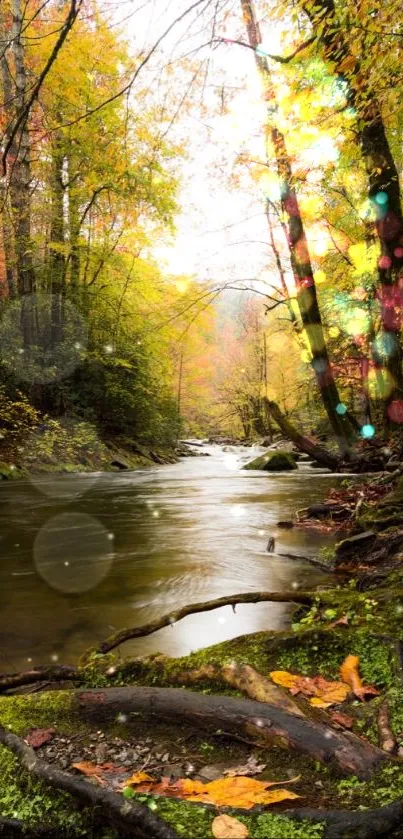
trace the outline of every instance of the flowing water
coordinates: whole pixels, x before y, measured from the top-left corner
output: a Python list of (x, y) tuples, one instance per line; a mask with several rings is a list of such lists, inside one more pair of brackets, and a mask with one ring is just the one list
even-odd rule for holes
[[(318, 584), (329, 579), (311, 565), (279, 557), (277, 552), (315, 556), (326, 541), (322, 535), (276, 528), (277, 521), (291, 518), (295, 510), (322, 499), (325, 491), (341, 479), (303, 465), (297, 472), (273, 473), (242, 471), (241, 466), (261, 451), (257, 448), (235, 448), (228, 452), (217, 446), (205, 446), (209, 456), (183, 459), (178, 463), (135, 472), (53, 476), (0, 484), (1, 617), (0, 630), (0, 670), (7, 671), (58, 661), (72, 664), (84, 650), (109, 636), (116, 629), (144, 623), (183, 605), (244, 591), (272, 590), (281, 591)], [(146, 638), (122, 645), (122, 654), (145, 654), (158, 650), (174, 656), (248, 632), (287, 627), (292, 607), (285, 603), (239, 604), (234, 615), (231, 606), (191, 616)], [(276, 554), (267, 553), (266, 547), (270, 534), (276, 538)]]

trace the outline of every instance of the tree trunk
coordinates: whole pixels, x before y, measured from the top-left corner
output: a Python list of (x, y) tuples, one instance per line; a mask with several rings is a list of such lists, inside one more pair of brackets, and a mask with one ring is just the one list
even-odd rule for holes
[(79, 715), (100, 726), (103, 720), (115, 719), (119, 713), (132, 714), (141, 713), (177, 721), (185, 721), (207, 730), (222, 728), (227, 731), (241, 732), (260, 741), (264, 741), (302, 752), (325, 764), (333, 761), (344, 774), (353, 774), (363, 779), (369, 778), (379, 765), (387, 759), (386, 753), (353, 734), (341, 733), (322, 723), (316, 722), (262, 702), (219, 695), (206, 695), (187, 690), (171, 688), (123, 687), (83, 691), (73, 691), (73, 709), (77, 708)]
[(297, 300), (302, 322), (312, 355), (312, 363), (324, 406), (339, 447), (345, 457), (351, 456), (351, 444), (355, 435), (347, 417), (337, 413), (336, 408), (341, 403), (331, 367), (325, 340), (308, 246), (296, 193), (293, 183), (292, 169), (283, 134), (279, 131), (273, 118), (270, 103), (275, 96), (267, 61), (257, 50), (262, 41), (252, 0), (241, 0), (241, 7), (250, 45), (254, 48), (255, 59), (268, 105), (267, 138), (271, 140), (275, 155), (279, 180), (282, 188), (282, 206), (288, 221), (288, 244), (296, 282)]
[[(31, 170), (29, 134), (26, 120), (24, 120), (13, 143), (14, 155), (10, 151), (8, 158), (10, 203), (12, 210), (15, 241), (18, 293), (22, 300), (21, 326), (25, 345), (29, 346), (35, 343), (36, 331), (35, 307), (32, 299), (24, 300), (35, 292), (35, 276), (33, 264), (33, 248), (31, 238)], [(25, 106), (27, 87), (27, 77), (25, 64), (24, 47), (21, 36), (23, 24), (23, 15), (20, 0), (12, 0), (11, 54), (14, 62), (13, 72), (14, 84), (14, 113), (17, 118)]]
[(53, 136), (51, 187), (51, 212), (49, 274), (50, 272), (51, 306), (51, 347), (57, 346), (62, 341), (62, 302), (65, 280), (65, 255), (63, 250), (65, 243), (63, 166), (64, 162), (63, 137), (59, 131)]
[(278, 405), (274, 402), (269, 400), (265, 400), (266, 407), (268, 412), (280, 428), (284, 435), (296, 445), (298, 449), (306, 453), (323, 466), (337, 472), (340, 467), (340, 459), (321, 447), (313, 443), (310, 439), (299, 433), (281, 411)]
[[(392, 374), (394, 386), (388, 401), (403, 397), (402, 347), (401, 338), (402, 316), (401, 312), (403, 291), (400, 283), (403, 271), (403, 216), (399, 176), (387, 136), (383, 119), (376, 97), (358, 59), (351, 51), (337, 17), (334, 0), (313, 0), (303, 6), (314, 28), (320, 28), (320, 41), (323, 46), (325, 58), (332, 63), (333, 72), (347, 85), (347, 100), (357, 113), (355, 131), (358, 138), (368, 177), (368, 196), (376, 212), (376, 229), (380, 244), (382, 257), (378, 263), (378, 275), (380, 283), (379, 295), (382, 314), (382, 322), (385, 333), (390, 335), (390, 350), (385, 358), (385, 367)], [(345, 71), (346, 63), (349, 69)]]
[[(8, 293), (11, 298), (16, 297), (17, 289), (16, 266), (13, 229), (9, 198), (9, 186), (6, 175), (1, 180), (0, 193), (2, 224), (2, 235), (6, 280)], [(0, 24), (1, 74), (3, 91), (4, 113), (6, 121), (6, 127), (4, 133), (4, 143), (8, 138), (8, 130), (13, 120), (12, 112), (13, 90), (12, 78), (7, 59), (6, 49), (9, 42), (5, 28), (4, 20), (0, 7)], [(14, 159), (16, 154), (14, 143), (9, 155)]]

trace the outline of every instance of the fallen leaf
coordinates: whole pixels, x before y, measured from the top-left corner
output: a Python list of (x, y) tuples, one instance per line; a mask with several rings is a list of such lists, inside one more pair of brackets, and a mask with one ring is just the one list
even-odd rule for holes
[(310, 700), (311, 704), (317, 707), (326, 708), (333, 704), (338, 704), (344, 701), (350, 691), (349, 685), (342, 682), (324, 680), (324, 677), (318, 676), (313, 678), (300, 676), (283, 671), (274, 671), (269, 674), (274, 682), (288, 688), (293, 695), (300, 693), (307, 696), (316, 698)]
[(347, 615), (342, 616), (342, 617), (330, 624), (329, 628), (333, 628), (337, 626), (346, 626), (349, 624), (349, 620)]
[[(285, 789), (280, 789), (269, 791), (269, 787), (279, 784), (286, 784), (299, 780), (299, 777), (286, 782), (282, 781), (274, 782), (258, 780), (243, 776), (235, 776), (220, 779), (205, 784), (199, 781), (188, 779), (178, 779), (172, 782), (169, 777), (163, 777), (160, 782), (149, 781), (136, 785), (136, 792), (150, 792), (156, 795), (163, 795), (169, 797), (177, 797), (201, 803), (210, 803), (219, 806), (235, 806), (240, 808), (249, 809), (258, 804), (270, 805), (283, 800), (299, 798), (297, 794)], [(126, 782), (124, 788), (128, 788)]]
[(211, 827), (213, 836), (217, 839), (246, 839), (250, 835), (247, 827), (236, 818), (226, 815), (220, 815), (213, 819)]
[(258, 804), (270, 805), (288, 799), (300, 798), (300, 796), (288, 790), (280, 789), (269, 791), (266, 787), (270, 786), (270, 782), (265, 782), (242, 776), (237, 776), (230, 778), (225, 778), (205, 784), (203, 792), (190, 796), (189, 800), (214, 804), (220, 806), (234, 806), (246, 809), (250, 809)]
[(147, 781), (154, 782), (154, 779), (149, 775), (145, 772), (141, 771), (134, 774), (129, 778), (125, 782), (125, 786), (132, 786), (140, 784)]
[(56, 728), (42, 729), (36, 728), (38, 729), (33, 729), (28, 733), (24, 739), (26, 743), (34, 749), (36, 749), (49, 742), (52, 740), (56, 732)]
[(341, 712), (333, 711), (330, 715), (332, 721), (338, 725), (342, 726), (344, 728), (351, 729), (355, 720), (350, 716)]
[(351, 687), (355, 696), (363, 701), (368, 696), (379, 695), (379, 691), (374, 687), (364, 685), (358, 672), (359, 660), (359, 656), (349, 654), (339, 669), (343, 680)]
[(96, 764), (89, 761), (85, 761), (72, 764), (72, 767), (86, 776), (97, 780), (100, 785), (104, 786), (106, 785), (106, 781), (103, 775), (107, 773), (120, 773), (125, 771), (125, 768), (112, 763)]

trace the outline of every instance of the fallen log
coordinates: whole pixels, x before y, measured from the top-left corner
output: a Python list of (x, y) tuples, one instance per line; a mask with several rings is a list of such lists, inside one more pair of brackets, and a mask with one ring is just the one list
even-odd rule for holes
[(149, 808), (136, 802), (124, 800), (120, 794), (103, 789), (57, 768), (39, 759), (32, 748), (26, 744), (22, 738), (0, 726), (0, 743), (10, 750), (18, 758), (20, 762), (32, 775), (48, 784), (52, 787), (67, 792), (84, 804), (96, 807), (101, 807), (105, 815), (106, 821), (125, 835), (129, 835), (128, 830), (137, 837), (144, 837), (144, 839), (178, 839), (177, 833), (157, 816), (151, 812)]
[(322, 447), (317, 445), (307, 437), (299, 433), (297, 430), (284, 415), (277, 404), (273, 401), (264, 398), (264, 403), (268, 413), (280, 428), (286, 438), (292, 441), (299, 450), (307, 454), (323, 466), (337, 472), (341, 465), (341, 459)]
[[(126, 641), (149, 635), (178, 621), (189, 615), (201, 612), (208, 611), (230, 605), (234, 608), (238, 604), (246, 603), (271, 602), (293, 603), (304, 605), (310, 605), (317, 596), (318, 592), (306, 591), (297, 592), (293, 590), (286, 592), (253, 592), (241, 593), (208, 601), (191, 604), (172, 611), (144, 625), (121, 630), (108, 638), (97, 648), (96, 652), (104, 654), (110, 651)], [(325, 598), (325, 592), (320, 592), (320, 598)]]
[(206, 695), (187, 690), (171, 688), (122, 687), (100, 690), (72, 691), (73, 709), (90, 722), (100, 725), (103, 720), (116, 719), (117, 714), (127, 715), (141, 713), (192, 724), (207, 730), (223, 729), (239, 733), (289, 749), (295, 749), (323, 763), (333, 763), (344, 774), (353, 774), (362, 779), (368, 778), (380, 763), (388, 759), (385, 752), (353, 734), (337, 731), (322, 723), (298, 716), (266, 703), (220, 695)]

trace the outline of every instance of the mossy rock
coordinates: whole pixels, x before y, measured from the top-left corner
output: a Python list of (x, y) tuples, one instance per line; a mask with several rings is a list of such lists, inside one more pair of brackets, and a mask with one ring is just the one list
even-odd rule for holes
[(243, 468), (249, 470), (278, 471), (288, 471), (297, 469), (295, 456), (289, 452), (279, 450), (274, 452), (270, 451), (256, 458), (244, 466)]

